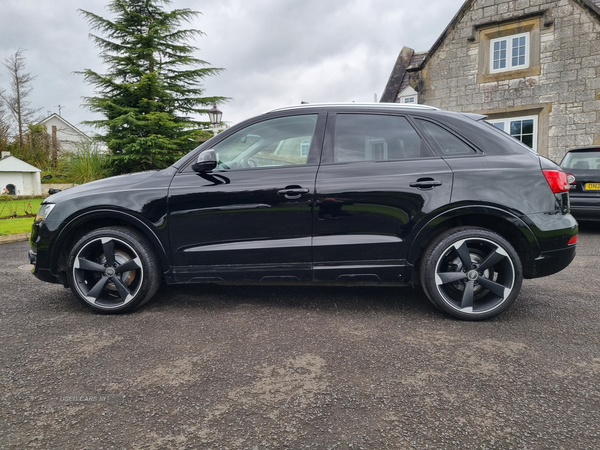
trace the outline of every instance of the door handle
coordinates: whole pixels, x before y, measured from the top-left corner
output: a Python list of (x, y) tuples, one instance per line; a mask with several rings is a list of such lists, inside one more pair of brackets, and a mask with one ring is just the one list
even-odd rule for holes
[(284, 196), (289, 199), (297, 199), (301, 197), (302, 195), (310, 192), (309, 189), (305, 188), (297, 187), (287, 187), (285, 188), (280, 190), (279, 189), (277, 193)]
[(431, 189), (434, 187), (443, 185), (442, 184), (442, 182), (431, 178), (421, 178), (423, 179), (419, 179), (415, 182), (412, 182), (408, 185), (411, 187), (415, 187), (419, 189)]

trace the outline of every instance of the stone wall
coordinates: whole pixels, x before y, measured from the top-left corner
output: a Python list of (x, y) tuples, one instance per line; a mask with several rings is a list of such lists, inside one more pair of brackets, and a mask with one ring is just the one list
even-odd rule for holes
[[(600, 21), (589, 11), (573, 0), (476, 0), (428, 60), (420, 73), (414, 75), (413, 83), (419, 86), (419, 102), (445, 109), (466, 112), (486, 113), (492, 117), (507, 117), (534, 114), (538, 115), (538, 152), (558, 162), (569, 148), (600, 144)], [(500, 30), (504, 27), (525, 26), (527, 21), (533, 22), (531, 34), (531, 69), (511, 74), (507, 72), (500, 76), (482, 74), (485, 47), (490, 41), (484, 42), (486, 30)], [(521, 23), (512, 21), (524, 16)]]

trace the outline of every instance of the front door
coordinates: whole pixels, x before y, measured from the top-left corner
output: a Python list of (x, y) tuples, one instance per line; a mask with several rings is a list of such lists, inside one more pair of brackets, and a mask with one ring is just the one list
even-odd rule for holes
[(210, 173), (197, 173), (188, 167), (174, 177), (169, 194), (169, 230), (175, 276), (179, 282), (226, 281), (306, 281), (312, 279), (312, 257), (311, 248), (314, 189), (321, 148), (325, 115), (310, 114), (275, 118), (255, 123), (229, 136), (214, 146), (219, 162), (217, 168)]

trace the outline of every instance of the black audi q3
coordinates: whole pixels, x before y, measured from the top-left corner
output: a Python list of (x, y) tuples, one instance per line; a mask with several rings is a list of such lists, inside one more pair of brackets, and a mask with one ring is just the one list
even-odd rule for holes
[(119, 313), (133, 310), (151, 299), (161, 283), (243, 283), (419, 286), (437, 307), (458, 319), (483, 320), (505, 311), (518, 297), (523, 279), (551, 275), (567, 267), (575, 255), (578, 224), (569, 212), (569, 184), (562, 168), (483, 120), (484, 116), (443, 111), (423, 105), (377, 104), (312, 104), (278, 109), (242, 122), (207, 141), (173, 165), (163, 170), (120, 176), (89, 183), (54, 194), (44, 201), (32, 227), (30, 259), (35, 277), (67, 286), (82, 303), (100, 313)]

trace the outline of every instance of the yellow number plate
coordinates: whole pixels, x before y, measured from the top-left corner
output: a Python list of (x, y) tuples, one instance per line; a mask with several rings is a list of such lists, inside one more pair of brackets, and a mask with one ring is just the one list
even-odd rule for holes
[(600, 183), (586, 183), (585, 186), (585, 190), (600, 190)]

